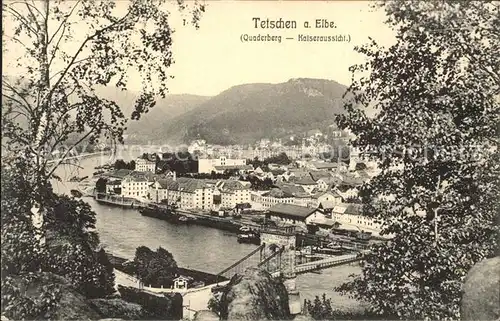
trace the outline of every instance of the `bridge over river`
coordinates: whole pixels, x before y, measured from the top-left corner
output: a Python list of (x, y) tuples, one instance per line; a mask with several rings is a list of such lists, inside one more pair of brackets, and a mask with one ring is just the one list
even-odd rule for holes
[(274, 277), (281, 277), (289, 293), (291, 313), (299, 313), (301, 309), (301, 302), (297, 300), (299, 294), (296, 290), (295, 281), (297, 275), (321, 270), (347, 264), (351, 264), (361, 260), (364, 252), (358, 252), (335, 256), (323, 255), (321, 259), (313, 261), (297, 264), (297, 252), (295, 248), (295, 234), (293, 230), (271, 229), (261, 232), (262, 244), (255, 249), (217, 274), (220, 278), (220, 282), (202, 287), (183, 290), (163, 288), (155, 288), (142, 285), (138, 280), (120, 271), (115, 272), (117, 284), (136, 287), (151, 294), (160, 295), (167, 292), (178, 292), (183, 296), (184, 308), (184, 316), (189, 318), (193, 316), (196, 311), (207, 309), (208, 301), (213, 295), (214, 290), (219, 289), (228, 284), (230, 279), (236, 275), (241, 275), (247, 268), (258, 268), (267, 271)]

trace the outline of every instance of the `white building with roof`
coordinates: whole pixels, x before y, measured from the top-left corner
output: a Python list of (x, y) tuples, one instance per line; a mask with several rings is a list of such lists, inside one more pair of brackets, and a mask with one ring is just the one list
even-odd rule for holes
[(174, 203), (181, 209), (190, 209), (211, 210), (213, 207), (213, 195), (215, 183), (210, 181), (184, 177), (178, 178), (171, 178), (161, 179), (149, 184), (149, 191), (150, 199), (154, 202), (159, 203), (165, 200), (170, 204)]
[(324, 214), (320, 209), (301, 206), (290, 204), (276, 204), (270, 208), (266, 214), (266, 218), (285, 223), (303, 227), (314, 222), (316, 220), (325, 220), (326, 218)]
[(123, 178), (121, 183), (122, 191), (122, 196), (126, 197), (141, 198), (148, 198), (149, 191), (149, 187), (150, 183), (154, 180), (154, 177), (145, 173), (136, 172), (132, 172), (131, 174)]
[(225, 168), (225, 167), (236, 168), (240, 166), (245, 168), (246, 164), (246, 159), (238, 159), (228, 158), (225, 156), (221, 156), (217, 158), (202, 158), (198, 159), (198, 173), (205, 173), (209, 174), (213, 171), (216, 172), (219, 166), (219, 170)]
[(231, 209), (235, 208), (237, 204), (251, 203), (250, 187), (242, 182), (235, 180), (225, 180), (217, 183), (217, 189), (219, 190), (221, 197), (221, 203), (220, 205), (222, 208)]
[(361, 205), (355, 204), (343, 203), (335, 206), (332, 210), (332, 219), (341, 224), (341, 228), (353, 230), (361, 230), (369, 232), (373, 232), (378, 233), (381, 229), (381, 224), (374, 219), (366, 216), (362, 215), (361, 209)]
[(154, 161), (142, 158), (139, 158), (135, 160), (135, 171), (142, 172), (151, 172), (155, 173), (156, 169), (156, 162)]

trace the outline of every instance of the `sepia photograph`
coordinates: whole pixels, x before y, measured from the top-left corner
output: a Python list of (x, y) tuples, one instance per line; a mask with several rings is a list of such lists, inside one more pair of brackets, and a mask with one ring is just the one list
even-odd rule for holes
[(500, 1), (442, 0), (313, 1), (299, 0), (3, 0), (2, 7), (1, 286), (1, 320), (181, 320), (185, 321), (318, 320), (500, 320), (500, 136)]

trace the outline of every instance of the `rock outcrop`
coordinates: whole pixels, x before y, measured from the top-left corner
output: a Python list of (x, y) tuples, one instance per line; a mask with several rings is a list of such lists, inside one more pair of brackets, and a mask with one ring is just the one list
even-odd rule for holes
[(67, 279), (52, 273), (42, 272), (33, 275), (28, 283), (21, 277), (14, 279), (14, 283), (19, 287), (20, 291), (26, 299), (38, 300), (41, 294), (46, 292), (46, 288), (50, 286), (54, 289), (58, 289), (58, 296), (61, 298), (56, 302), (54, 302), (54, 306), (49, 315), (41, 315), (35, 318), (40, 319), (65, 320), (99, 320), (102, 316), (92, 308), (83, 295), (79, 293)]
[(220, 319), (218, 315), (214, 312), (207, 310), (203, 310), (196, 312), (196, 313), (194, 317), (194, 321), (219, 321)]
[(229, 283), (221, 298), (221, 308), (220, 317), (224, 320), (284, 320), (291, 319), (287, 291), (284, 285), (276, 280), (267, 272), (256, 269), (249, 269), (241, 276), (236, 275)]
[(466, 277), (463, 289), (463, 293), (461, 305), (461, 320), (499, 320), (500, 316), (500, 257), (496, 257), (481, 261), (471, 268)]
[(93, 308), (103, 316), (105, 316), (109, 319), (138, 320), (142, 319), (146, 314), (142, 306), (134, 303), (130, 303), (120, 299), (93, 299), (88, 301)]
[(148, 318), (151, 318), (159, 320), (179, 320), (183, 318), (183, 299), (181, 294), (177, 293), (166, 293), (162, 296), (147, 293), (135, 288), (118, 285), (118, 290), (123, 300), (141, 305)]
[(293, 321), (314, 321), (314, 319), (309, 315), (300, 314), (294, 317)]

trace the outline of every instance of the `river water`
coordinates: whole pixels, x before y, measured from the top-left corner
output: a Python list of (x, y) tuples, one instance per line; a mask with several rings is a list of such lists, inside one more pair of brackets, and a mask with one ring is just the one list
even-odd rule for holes
[[(216, 229), (199, 226), (176, 225), (156, 219), (142, 216), (135, 209), (122, 209), (99, 204), (91, 198), (84, 198), (92, 207), (96, 213), (97, 221), (96, 225), (101, 242), (110, 253), (127, 258), (132, 259), (138, 246), (144, 245), (154, 250), (160, 246), (172, 253), (179, 266), (195, 269), (212, 273), (218, 273), (257, 247), (254, 245), (238, 243), (235, 235)], [(320, 274), (310, 273), (297, 276), (297, 288), (300, 292), (301, 299), (312, 299), (316, 296), (324, 293), (332, 299), (333, 307), (352, 310), (360, 308), (360, 303), (354, 300), (338, 294), (333, 289), (347, 280), (350, 274), (359, 273), (359, 266), (351, 265), (346, 265), (323, 270)], [(95, 167), (109, 160), (106, 156), (80, 160), (78, 168), (74, 166), (64, 166), (58, 169), (58, 175), (65, 181), (75, 175), (91, 177)], [(53, 182), (54, 188), (59, 193), (69, 193), (70, 189), (75, 188), (77, 184), (69, 182)]]

